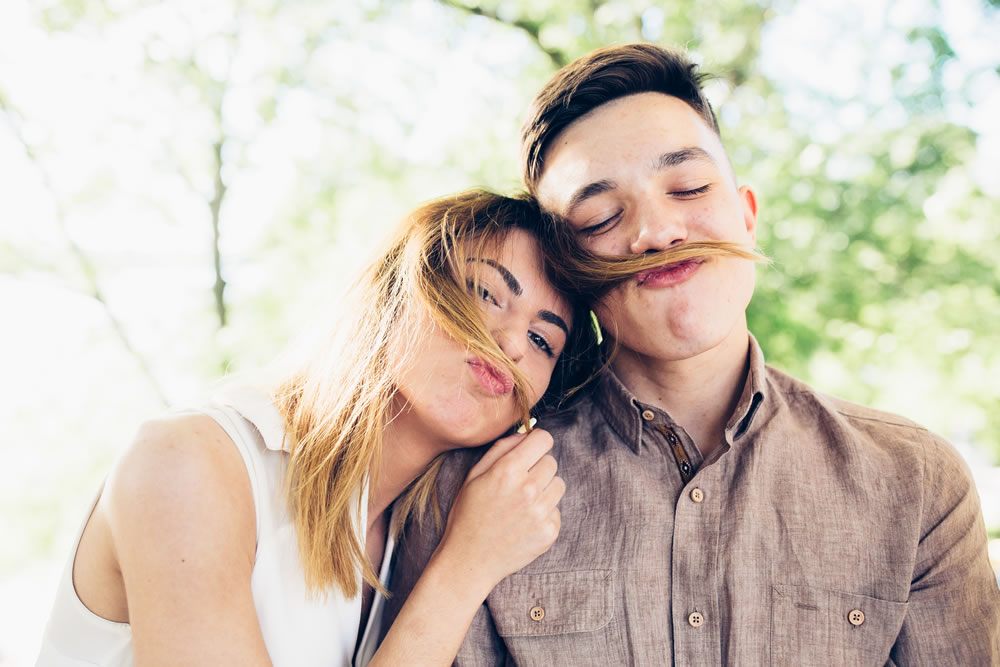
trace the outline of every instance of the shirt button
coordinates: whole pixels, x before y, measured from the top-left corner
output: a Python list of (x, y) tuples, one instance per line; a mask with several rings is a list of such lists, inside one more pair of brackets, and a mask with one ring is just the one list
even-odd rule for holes
[(538, 622), (542, 621), (545, 615), (544, 609), (540, 606), (533, 606), (529, 611), (529, 617), (534, 621)]
[(864, 623), (865, 619), (864, 613), (860, 610), (855, 609), (849, 612), (848, 617), (849, 622), (854, 626), (860, 626)]
[(647, 410), (642, 411), (641, 416), (646, 421), (651, 421), (656, 417), (653, 411), (647, 409)]
[(701, 503), (704, 499), (704, 493), (701, 489), (697, 487), (691, 490), (690, 495), (691, 500), (696, 503)]
[(704, 622), (704, 617), (701, 613), (697, 612), (693, 612), (688, 616), (688, 621), (691, 626), (695, 628), (701, 627)]

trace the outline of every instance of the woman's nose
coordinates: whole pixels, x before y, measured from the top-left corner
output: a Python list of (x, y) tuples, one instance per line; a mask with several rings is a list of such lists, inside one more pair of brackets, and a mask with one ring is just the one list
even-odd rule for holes
[(507, 329), (496, 329), (493, 333), (493, 337), (503, 352), (517, 364), (524, 355), (523, 345), (518, 344), (516, 336), (512, 336)]

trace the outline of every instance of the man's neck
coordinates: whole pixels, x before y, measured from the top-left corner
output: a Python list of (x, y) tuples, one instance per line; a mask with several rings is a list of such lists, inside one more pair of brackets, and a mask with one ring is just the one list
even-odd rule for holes
[(664, 409), (690, 435), (701, 453), (706, 457), (723, 442), (725, 426), (741, 396), (747, 375), (749, 359), (749, 331), (743, 326), (737, 328), (718, 345), (693, 357), (677, 360), (658, 359), (623, 348), (619, 349), (612, 366), (619, 379), (640, 401)]

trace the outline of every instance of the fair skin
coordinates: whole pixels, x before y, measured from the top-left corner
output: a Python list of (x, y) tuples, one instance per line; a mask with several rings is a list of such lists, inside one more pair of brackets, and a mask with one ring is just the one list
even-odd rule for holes
[[(613, 100), (584, 115), (558, 135), (547, 150), (536, 193), (542, 205), (569, 221), (586, 247), (599, 252), (618, 255), (655, 251), (694, 241), (733, 241), (753, 248), (756, 237), (757, 203), (752, 188), (737, 185), (720, 138), (690, 106), (678, 99), (661, 93), (645, 92)], [(604, 329), (621, 344), (613, 365), (617, 375), (639, 400), (665, 409), (683, 426), (706, 457), (722, 443), (726, 420), (738, 399), (746, 374), (748, 335), (745, 313), (754, 289), (754, 266), (745, 260), (725, 258), (673, 266), (641, 274), (600, 301), (595, 308)]]
[[(113, 469), (80, 541), (72, 578), (79, 598), (96, 615), (131, 625), (135, 664), (270, 665), (250, 588), (256, 544), (254, 503), (243, 459), (225, 432), (208, 416), (185, 416), (147, 422)], [(450, 664), (476, 611), (494, 585), (547, 550), (560, 530), (557, 505), (565, 488), (549, 450), (553, 442), (546, 432), (537, 430), (500, 439), (470, 473), (448, 519), (445, 537), (377, 654), (372, 664)], [(429, 325), (420, 340), (420, 353), (399, 380), (398, 413), (385, 432), (381, 474), (370, 494), (366, 546), (372, 566), (379, 568), (385, 543), (389, 505), (438, 454), (458, 447), (482, 444), (501, 435), (516, 419), (517, 409), (503, 371), (486, 368), (461, 345)], [(528, 233), (516, 229), (496, 251), (477, 262), (478, 295), (489, 327), (499, 345), (527, 378), (532, 403), (543, 393), (566, 338), (560, 322), (571, 321), (567, 305), (545, 280), (537, 244)], [(372, 598), (368, 589), (364, 617)], [(430, 621), (447, 616), (447, 624)]]

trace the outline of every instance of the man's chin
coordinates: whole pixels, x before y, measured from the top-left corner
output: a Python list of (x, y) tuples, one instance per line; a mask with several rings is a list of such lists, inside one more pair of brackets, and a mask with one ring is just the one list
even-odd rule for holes
[[(712, 322), (699, 320), (658, 324), (650, 321), (641, 325), (635, 325), (621, 329), (624, 333), (618, 338), (619, 354), (626, 353), (652, 361), (667, 362), (678, 362), (697, 358), (725, 345), (727, 341), (741, 330), (746, 333), (745, 323), (741, 328), (737, 322), (733, 327), (718, 327), (718, 321)], [(638, 331), (652, 332), (655, 328), (656, 333), (652, 335), (636, 336), (628, 334)]]

